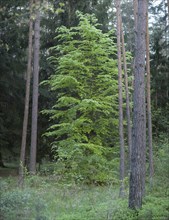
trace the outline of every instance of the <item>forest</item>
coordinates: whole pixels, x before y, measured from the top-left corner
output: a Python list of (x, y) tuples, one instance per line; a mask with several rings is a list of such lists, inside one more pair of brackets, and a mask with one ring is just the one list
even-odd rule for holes
[(0, 0), (0, 220), (169, 220), (169, 0), (41, 0)]

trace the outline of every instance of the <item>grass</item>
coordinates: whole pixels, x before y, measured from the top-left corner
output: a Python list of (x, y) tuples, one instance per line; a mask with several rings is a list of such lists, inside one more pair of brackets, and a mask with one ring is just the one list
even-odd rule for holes
[[(119, 191), (119, 186), (116, 184), (110, 184), (105, 186), (87, 185), (79, 181), (79, 185), (67, 180), (60, 179), (55, 175), (50, 175), (50, 170), (55, 168), (50, 166), (45, 167), (45, 172), (42, 173), (47, 176), (27, 176), (25, 180), (25, 185), (23, 189), (19, 189), (17, 186), (17, 176), (14, 175), (9, 177), (2, 175), (4, 177), (0, 177), (0, 220), (169, 220), (169, 177), (168, 172), (169, 168), (168, 145), (169, 147), (167, 140), (164, 144), (155, 145), (155, 169), (154, 184), (152, 189), (149, 188), (149, 184), (147, 183), (146, 197), (144, 199), (142, 209), (134, 211), (128, 209), (128, 197), (127, 193), (128, 189), (126, 189), (126, 196), (123, 200), (118, 197)], [(2, 168), (0, 172), (7, 172), (7, 168)], [(8, 173), (10, 176), (11, 166)]]
[[(58, 184), (54, 177), (50, 178), (44, 178), (37, 176), (33, 176), (35, 177), (28, 178), (26, 182), (26, 187), (22, 190), (16, 188), (16, 179), (12, 178), (1, 179), (1, 186), (6, 193), (2, 193), (3, 203), (8, 204), (9, 208), (11, 212), (11, 217), (15, 213), (17, 220), (20, 213), (17, 213), (17, 206), (10, 206), (11, 201), (8, 197), (12, 197), (13, 201), (16, 200), (15, 204), (20, 200), (25, 200), (25, 207), (21, 202), (20, 206), (23, 206), (23, 210), (27, 208), (34, 209), (31, 217), (29, 214), (29, 217), (25, 216), (24, 219), (35, 219), (38, 215), (42, 217), (38, 219), (65, 220), (78, 219), (86, 220), (101, 219), (112, 219), (112, 212), (118, 199), (118, 190), (112, 186), (107, 187), (101, 186), (92, 186), (68, 184)], [(6, 212), (6, 217), (10, 220), (9, 209), (7, 214)], [(34, 199), (33, 203), (31, 205), (32, 199)]]
[(117, 186), (109, 185), (110, 186), (79, 185), (72, 183), (67, 184), (59, 183), (54, 176), (40, 177), (42, 176), (35, 176), (26, 178), (24, 190), (17, 188), (17, 177), (0, 178), (0, 206), (1, 220), (74, 220), (156, 220), (169, 220), (169, 209), (168, 198), (166, 194), (161, 192), (157, 193), (157, 189), (146, 197), (143, 205), (143, 209), (138, 212), (135, 212), (128, 209), (128, 204), (127, 197), (121, 200), (118, 196), (119, 191)]

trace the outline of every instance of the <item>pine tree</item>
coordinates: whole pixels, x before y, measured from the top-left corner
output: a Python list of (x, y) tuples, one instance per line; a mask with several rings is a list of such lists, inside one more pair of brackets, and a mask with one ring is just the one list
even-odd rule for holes
[(35, 174), (36, 172), (36, 160), (37, 142), (37, 130), (38, 112), (38, 99), (39, 93), (38, 89), (39, 85), (39, 66), (40, 40), (40, 8), (39, 10), (40, 5), (40, 1), (38, 0), (36, 0), (35, 3), (36, 11), (36, 15), (34, 29), (34, 50), (33, 69), (33, 94), (32, 113), (32, 120), (31, 135), (31, 139), (30, 158), (30, 172), (31, 174)]
[(148, 9), (147, 7), (147, 11), (146, 28), (146, 63), (147, 81), (147, 111), (148, 129), (148, 139), (149, 157), (149, 171), (150, 183), (150, 187), (152, 187), (153, 181), (153, 154), (152, 137), (152, 122), (151, 105), (151, 96), (150, 74), (150, 62), (149, 45), (149, 36), (148, 19)]
[(136, 37), (135, 41), (136, 45), (135, 50), (135, 57), (134, 80), (134, 94), (133, 127), (132, 147), (131, 162), (130, 184), (129, 187), (129, 208), (136, 209), (141, 208), (142, 204), (142, 199), (144, 195), (145, 191), (145, 163), (146, 135), (146, 129), (145, 94), (145, 85), (144, 81), (145, 71), (145, 63), (146, 41), (145, 43), (146, 37), (146, 20), (147, 0), (138, 0), (138, 11), (137, 18)]
[(130, 109), (130, 105), (129, 92), (128, 79), (127, 66), (126, 55), (126, 51), (124, 41), (124, 36), (122, 24), (122, 18), (121, 20), (121, 36), (122, 46), (123, 62), (124, 73), (125, 83), (125, 87), (126, 103), (126, 107), (127, 123), (127, 127), (128, 143), (128, 153), (129, 163), (130, 165), (131, 157), (131, 153), (132, 137), (131, 124)]
[(122, 197), (124, 196), (124, 174), (125, 170), (124, 165), (124, 142), (123, 125), (123, 107), (122, 82), (122, 72), (121, 55), (121, 19), (120, 4), (120, 0), (116, 0), (117, 20), (117, 39), (118, 57), (118, 81), (119, 99), (119, 128), (120, 146), (120, 180), (121, 184), (120, 188), (120, 192), (119, 196)]
[(28, 58), (27, 71), (26, 88), (25, 105), (24, 115), (23, 126), (22, 137), (22, 141), (20, 155), (19, 175), (19, 183), (18, 181), (19, 186), (23, 187), (24, 175), (25, 157), (26, 144), (27, 136), (28, 121), (29, 111), (29, 104), (30, 90), (30, 86), (32, 67), (32, 37), (33, 27), (32, 12), (33, 0), (30, 0), (30, 12), (29, 29), (29, 37), (28, 54)]

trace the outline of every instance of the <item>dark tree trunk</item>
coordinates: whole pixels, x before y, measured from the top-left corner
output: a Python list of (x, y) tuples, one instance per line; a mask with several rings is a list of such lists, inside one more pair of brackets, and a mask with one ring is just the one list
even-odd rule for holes
[(28, 121), (29, 113), (29, 109), (30, 91), (31, 71), (32, 69), (32, 37), (33, 27), (32, 14), (32, 10), (33, 0), (30, 0), (30, 13), (29, 30), (29, 36), (28, 53), (28, 60), (27, 69), (26, 86), (25, 103), (24, 115), (23, 126), (22, 135), (22, 139), (20, 155), (19, 173), (19, 177), (18, 184), (21, 188), (23, 186), (24, 178), (25, 157), (26, 146), (27, 134)]
[(146, 36), (146, 63), (147, 81), (147, 109), (148, 127), (148, 138), (149, 156), (149, 171), (150, 183), (150, 187), (152, 187), (153, 183), (153, 172), (154, 174), (153, 167), (153, 154), (152, 137), (152, 124), (151, 107), (151, 98), (150, 83), (150, 63), (149, 46), (149, 37), (148, 20), (148, 8), (147, 8), (146, 31), (147, 31)]
[(118, 57), (118, 79), (119, 101), (119, 128), (120, 146), (120, 185), (121, 183), (120, 188), (119, 196), (122, 197), (124, 196), (124, 168), (125, 170), (124, 163), (124, 144), (123, 127), (123, 105), (122, 88), (122, 77), (121, 52), (121, 40), (120, 42), (121, 30), (120, 24), (121, 22), (120, 5), (120, 0), (116, 0), (117, 18), (117, 39)]
[(122, 23), (122, 18), (121, 21), (121, 33), (122, 45), (123, 61), (124, 70), (125, 86), (126, 102), (126, 107), (127, 123), (128, 139), (128, 157), (129, 159), (128, 160), (130, 165), (131, 157), (131, 152), (132, 138), (131, 125), (130, 108), (129, 92), (128, 87), (128, 76), (127, 69), (126, 54), (124, 40), (123, 28)]
[(144, 195), (145, 191), (145, 166), (146, 134), (146, 122), (145, 99), (145, 78), (144, 80), (145, 72), (145, 64), (146, 42), (146, 18), (147, 0), (138, 0), (138, 8), (137, 21), (135, 45), (135, 56), (134, 79), (134, 90), (133, 125), (132, 149), (131, 160), (131, 171), (130, 175), (129, 194), (129, 208), (136, 209), (142, 207), (142, 199)]
[(4, 162), (3, 164), (2, 153), (0, 151), (0, 167), (5, 167)]
[(31, 136), (31, 140), (30, 159), (30, 172), (31, 174), (35, 174), (36, 172), (36, 161), (37, 143), (37, 130), (38, 112), (38, 96), (39, 90), (38, 92), (39, 84), (39, 59), (40, 41), (40, 11), (39, 9), (40, 5), (40, 1), (38, 0), (35, 1), (36, 9), (36, 15), (34, 29), (34, 56), (33, 75), (33, 95), (32, 114), (32, 119)]

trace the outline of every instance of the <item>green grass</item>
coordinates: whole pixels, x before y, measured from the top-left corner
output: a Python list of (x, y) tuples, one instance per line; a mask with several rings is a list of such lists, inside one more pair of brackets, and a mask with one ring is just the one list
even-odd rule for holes
[[(142, 209), (134, 211), (128, 209), (128, 194), (127, 196), (128, 189), (126, 189), (126, 196), (123, 200), (118, 197), (119, 192), (119, 188), (118, 184), (107, 184), (106, 186), (86, 185), (81, 182), (75, 183), (66, 178), (60, 179), (56, 174), (54, 165), (49, 164), (43, 167), (45, 176), (27, 176), (25, 180), (25, 184), (23, 189), (19, 189), (17, 186), (17, 176), (5, 177), (6, 176), (0, 177), (0, 220), (169, 220), (169, 176), (168, 172), (169, 168), (169, 159), (168, 155), (169, 146), (167, 141), (165, 139), (164, 143), (160, 143), (155, 146), (154, 163), (155, 161), (155, 174), (153, 182), (153, 189), (149, 188), (148, 178), (146, 185), (147, 187), (146, 192), (146, 196), (144, 199)], [(7, 168), (3, 168), (2, 171), (7, 172)]]
[[(6, 217), (10, 220), (9, 211), (12, 213), (11, 216), (16, 215), (16, 219), (18, 219), (17, 215), (21, 214), (17, 212), (17, 206), (19, 205), (26, 209), (34, 209), (34, 213), (28, 218), (25, 215), (25, 219), (35, 219), (39, 215), (41, 218), (55, 220), (56, 219), (61, 220), (82, 219), (86, 220), (101, 219), (108, 219), (107, 217), (109, 216), (109, 220), (112, 214), (113, 208), (117, 202), (118, 198), (118, 190), (112, 186), (107, 187), (95, 186), (80, 186), (72, 184), (62, 185), (64, 184), (58, 184), (53, 176), (52, 179), (35, 176), (27, 179), (25, 189), (21, 190), (16, 188), (15, 179), (9, 178), (1, 180), (1, 186), (5, 192), (2, 193), (2, 200), (5, 205), (9, 204), (8, 205), (9, 210), (7, 210)], [(19, 203), (16, 207), (13, 205), (15, 199), (15, 204)], [(24, 200), (23, 205), (21, 200)], [(12, 203), (11, 199), (14, 201)], [(25, 201), (25, 208), (24, 206)], [(13, 204), (10, 206), (11, 203)]]
[(17, 177), (1, 178), (0, 181), (0, 211), (1, 215), (0, 219), (5, 220), (54, 220), (156, 220), (169, 220), (169, 206), (166, 191), (157, 193), (157, 189), (146, 197), (143, 205), (143, 209), (138, 212), (135, 212), (128, 209), (127, 195), (123, 200), (118, 197), (119, 190), (117, 186), (110, 185), (108, 186), (80, 185), (76, 185), (72, 183), (67, 184), (59, 183), (55, 176), (42, 177), (40, 176), (35, 176), (26, 178), (25, 186), (22, 190), (17, 188)]

